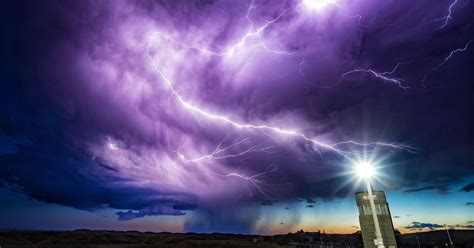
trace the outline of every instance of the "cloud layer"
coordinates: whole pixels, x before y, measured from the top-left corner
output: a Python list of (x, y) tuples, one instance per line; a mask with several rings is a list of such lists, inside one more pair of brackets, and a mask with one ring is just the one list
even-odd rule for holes
[[(350, 157), (366, 149), (386, 158), (387, 187), (394, 189), (410, 187), (407, 192), (434, 189), (441, 191), (473, 174), (472, 140), (474, 121), (472, 115), (473, 86), (469, 81), (473, 55), (469, 41), (474, 39), (469, 26), (473, 4), (466, 2), (456, 6), (455, 16), (441, 29), (447, 9), (446, 3), (383, 1), (360, 0), (325, 6), (321, 9), (312, 9), (297, 2), (275, 4), (259, 1), (243, 4), (226, 1), (210, 1), (202, 3), (184, 1), (142, 2), (119, 1), (107, 2), (84, 1), (72, 3), (53, 1), (47, 6), (16, 4), (4, 23), (16, 25), (5, 45), (14, 49), (5, 51), (2, 98), (3, 114), (0, 120), (0, 177), (7, 183), (17, 185), (25, 194), (42, 201), (91, 210), (107, 207), (116, 209), (119, 221), (153, 215), (181, 215), (199, 209), (201, 216), (188, 224), (190, 230), (206, 221), (217, 227), (235, 224), (243, 231), (249, 229), (254, 218), (240, 213), (250, 206), (256, 209), (263, 203), (319, 198), (328, 199), (347, 196), (353, 189), (348, 176), (341, 176)], [(379, 142), (412, 145), (416, 150), (376, 145), (363, 146), (354, 142)], [(230, 205), (235, 205), (233, 218), (225, 218), (218, 213)], [(463, 191), (471, 191), (467, 184)]]

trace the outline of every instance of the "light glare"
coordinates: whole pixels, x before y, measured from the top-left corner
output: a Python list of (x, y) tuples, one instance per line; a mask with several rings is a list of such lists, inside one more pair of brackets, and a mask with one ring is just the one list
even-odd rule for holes
[(329, 5), (336, 4), (335, 0), (303, 0), (304, 5), (312, 9), (316, 10), (320, 10), (324, 8)]
[(373, 164), (363, 161), (365, 162), (360, 162), (356, 164), (356, 169), (355, 167), (356, 173), (357, 175), (363, 178), (369, 179), (370, 178), (374, 175), (375, 171)]

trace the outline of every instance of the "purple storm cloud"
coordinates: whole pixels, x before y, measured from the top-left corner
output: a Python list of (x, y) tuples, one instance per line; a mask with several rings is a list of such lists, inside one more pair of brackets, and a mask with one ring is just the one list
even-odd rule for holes
[[(442, 31), (463, 27), (473, 6), (466, 1), (442, 2), (414, 1), (338, 0), (268, 1), (250, 0), (246, 1), (95, 1), (57, 2), (36, 17), (43, 20), (37, 30), (47, 30), (40, 34), (27, 33), (35, 50), (33, 56), (35, 76), (41, 83), (30, 86), (36, 90), (30, 101), (42, 104), (39, 113), (53, 110), (49, 121), (39, 121), (30, 128), (43, 129), (41, 138), (26, 137), (22, 144), (17, 136), (8, 143), (19, 149), (8, 153), (21, 153), (22, 158), (5, 153), (3, 161), (10, 166), (3, 172), (5, 181), (20, 185), (28, 195), (41, 200), (89, 210), (107, 207), (116, 209), (119, 221), (154, 215), (184, 215), (188, 211), (196, 211), (201, 216), (187, 223), (190, 230), (206, 221), (216, 226), (229, 222), (247, 231), (256, 217), (260, 204), (301, 199), (342, 197), (352, 190), (343, 165), (365, 153), (413, 161), (418, 165), (399, 163), (386, 170), (393, 175), (390, 187), (399, 188), (403, 185), (417, 186), (415, 178), (404, 175), (418, 170), (420, 183), (442, 185), (463, 176), (454, 174), (470, 170), (465, 161), (458, 161), (459, 168), (438, 179), (437, 163), (451, 163), (440, 154), (433, 164), (422, 152), (428, 149), (435, 152), (450, 147), (449, 153), (466, 155), (465, 143), (436, 146), (427, 142), (423, 136), (439, 131), (440, 126), (425, 126), (437, 118), (427, 111), (429, 103), (416, 99), (439, 87), (451, 87), (454, 83), (444, 71), (456, 60), (466, 60), (473, 38), (469, 31), (454, 39), (443, 39)], [(25, 157), (36, 163), (40, 170), (33, 166), (12, 166), (27, 163)], [(256, 209), (255, 216), (241, 214), (249, 208)], [(233, 209), (233, 215), (222, 215), (223, 209)], [(370, 116), (364, 115), (368, 105), (374, 111)], [(419, 165), (423, 163), (430, 164), (430, 168)], [(417, 49), (424, 43), (427, 49)]]

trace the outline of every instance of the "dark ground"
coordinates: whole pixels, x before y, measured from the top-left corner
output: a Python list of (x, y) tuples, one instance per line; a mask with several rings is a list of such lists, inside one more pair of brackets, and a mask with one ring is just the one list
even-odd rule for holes
[[(123, 248), (128, 247), (132, 248), (145, 247), (321, 247), (318, 243), (321, 239), (326, 247), (362, 247), (360, 233), (348, 234), (329, 234), (297, 232), (283, 235), (265, 236), (228, 234), (164, 233), (139, 232), (98, 231), (82, 230), (75, 231), (6, 231), (0, 232), (0, 248), (17, 247), (39, 247), (44, 248), (51, 247), (80, 248), (84, 247), (91, 248)], [(434, 231), (430, 232), (398, 235), (399, 247), (417, 247), (416, 236), (418, 236), (422, 247), (444, 247), (448, 241), (446, 231)], [(474, 247), (474, 230), (454, 230), (450, 233), (456, 247)], [(303, 241), (305, 245), (297, 244)]]

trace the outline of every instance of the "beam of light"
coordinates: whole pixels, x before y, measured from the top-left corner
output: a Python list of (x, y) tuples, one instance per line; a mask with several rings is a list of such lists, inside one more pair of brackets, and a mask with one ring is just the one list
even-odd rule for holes
[(354, 165), (355, 167), (355, 173), (360, 177), (366, 179), (370, 179), (375, 173), (375, 165), (368, 161), (361, 161)]
[(399, 78), (391, 77), (396, 71), (399, 67), (400, 65), (408, 63), (409, 62), (401, 62), (403, 63), (398, 63), (391, 71), (383, 72), (378, 72), (372, 69), (356, 69), (346, 72), (342, 74), (337, 84), (339, 84), (349, 75), (356, 73), (367, 73), (375, 77), (384, 81), (385, 82), (393, 84), (404, 90), (409, 89), (409, 87), (402, 84), (404, 80)]
[(227, 153), (228, 150), (242, 144), (249, 142), (249, 138), (238, 139), (232, 142), (226, 146), (222, 146), (226, 139), (227, 135), (217, 146), (211, 153), (197, 157), (189, 158), (182, 154), (178, 152), (176, 152), (181, 160), (185, 162), (194, 162), (209, 161), (240, 157), (248, 155), (252, 153), (263, 152), (271, 152), (272, 146), (252, 146), (242, 151), (234, 153)]
[(353, 186), (354, 189), (361, 183), (367, 180), (382, 182), (383, 184), (383, 180), (387, 180), (388, 175), (383, 174), (380, 170), (384, 167), (382, 165), (387, 156), (380, 157), (376, 151), (364, 151), (348, 159), (347, 170), (340, 175), (346, 175), (352, 178), (340, 187), (344, 187), (355, 180), (357, 182)]
[(450, 19), (452, 19), (452, 10), (454, 6), (458, 3), (458, 0), (454, 0), (449, 6), (447, 15), (437, 19), (435, 19), (435, 21), (439, 21), (443, 20), (444, 21), (440, 28), (445, 28), (448, 24)]
[(430, 70), (429, 72), (425, 74), (421, 82), (421, 83), (425, 88), (425, 83), (427, 79), (430, 75), (432, 73), (435, 71), (436, 71), (450, 60), (455, 54), (465, 52), (469, 47), (473, 40), (469, 40), (465, 45), (464, 47), (453, 50), (449, 53), (447, 57), (444, 58), (442, 62), (441, 62)]

